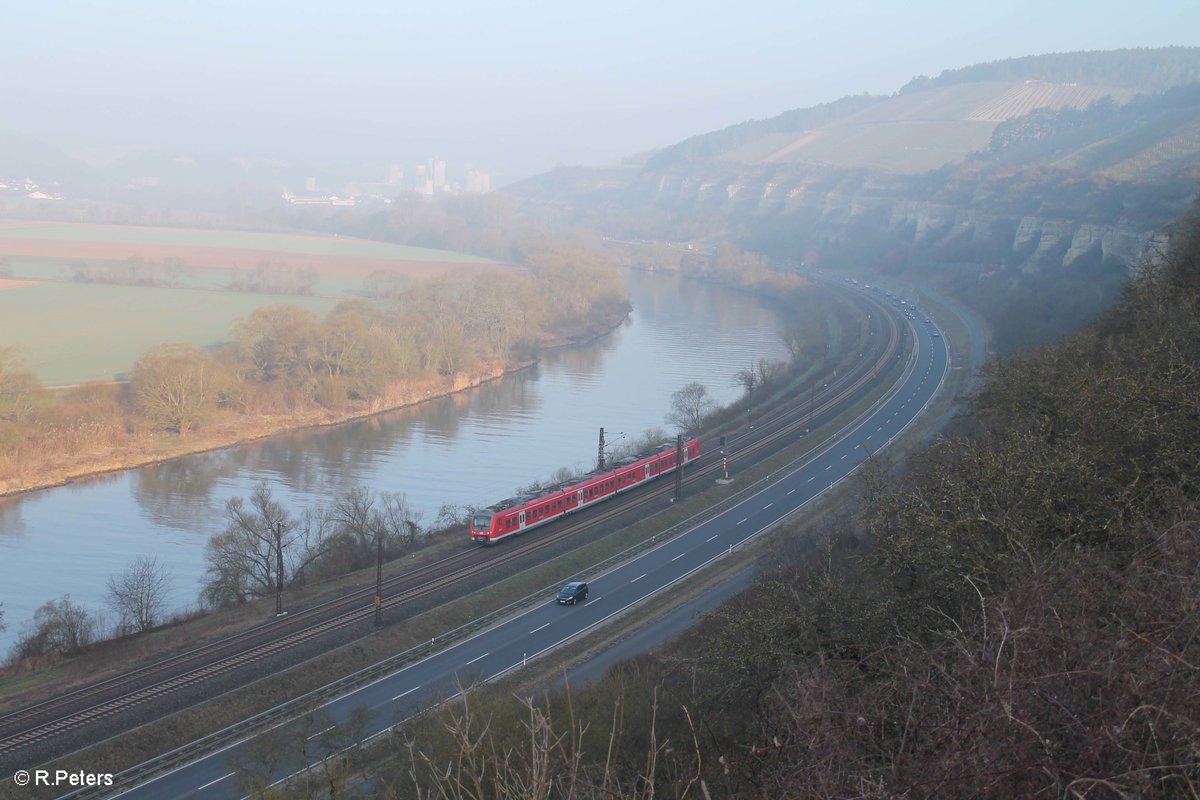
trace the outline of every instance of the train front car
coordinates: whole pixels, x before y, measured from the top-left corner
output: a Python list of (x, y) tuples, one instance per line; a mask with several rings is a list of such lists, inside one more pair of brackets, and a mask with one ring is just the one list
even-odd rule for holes
[(471, 518), (470, 525), (470, 532), (472, 540), (477, 543), (488, 544), (494, 540), (493, 523), (495, 516), (488, 508), (475, 513)]

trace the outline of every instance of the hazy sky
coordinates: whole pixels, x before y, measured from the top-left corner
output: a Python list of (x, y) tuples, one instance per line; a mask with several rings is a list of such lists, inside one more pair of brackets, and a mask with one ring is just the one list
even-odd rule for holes
[(0, 128), (32, 136), (76, 153), (106, 154), (134, 147), (197, 147), (299, 157), (318, 162), (347, 154), (409, 163), (431, 155), (470, 160), (510, 178), (563, 164), (598, 164), (742, 121), (863, 92), (890, 94), (916, 75), (1016, 56), (1066, 51), (1200, 44), (1200, 3), (1183, 0), (1137, 2), (1029, 0), (930, 2), (790, 2), (673, 0), (578, 2), (403, 0), (384, 2), (277, 0), (181, 0), (74, 2), (12, 0), (0, 18)]

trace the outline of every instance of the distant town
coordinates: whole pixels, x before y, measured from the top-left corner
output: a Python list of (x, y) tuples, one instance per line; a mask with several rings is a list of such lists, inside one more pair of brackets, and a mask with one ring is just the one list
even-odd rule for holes
[(378, 203), (389, 204), (400, 191), (412, 191), (426, 196), (462, 194), (484, 194), (490, 191), (490, 174), (465, 163), (457, 180), (452, 180), (448, 177), (446, 160), (432, 157), (424, 163), (415, 165), (407, 181), (404, 167), (396, 163), (388, 166), (385, 180), (381, 182), (354, 182), (345, 184), (339, 193), (325, 192), (316, 177), (306, 177), (303, 192), (286, 191), (281, 195), (285, 201), (293, 205), (355, 206), (361, 204)]
[[(479, 195), (491, 192), (491, 174), (465, 162), (458, 170), (449, 170), (445, 159), (431, 158), (424, 163), (416, 164), (409, 170), (399, 164), (387, 164), (379, 181), (351, 181), (331, 186), (335, 179), (304, 176), (301, 186), (284, 186), (280, 196), (285, 203), (297, 206), (352, 206), (390, 203), (403, 192), (417, 193), (428, 198), (468, 194)], [(18, 177), (0, 177), (0, 198), (18, 198), (37, 201), (57, 201), (65, 199), (59, 185), (52, 181), (50, 187), (32, 176)], [(152, 174), (139, 177), (126, 184), (126, 188), (135, 192), (160, 188), (169, 180)]]
[(25, 178), (20, 180), (0, 179), (0, 197), (7, 196), (18, 196), (36, 200), (62, 200), (62, 194), (46, 190), (30, 178)]

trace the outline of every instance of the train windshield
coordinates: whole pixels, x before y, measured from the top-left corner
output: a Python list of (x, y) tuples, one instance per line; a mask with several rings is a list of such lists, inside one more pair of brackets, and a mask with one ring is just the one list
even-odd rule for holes
[(490, 530), (492, 523), (493, 515), (489, 514), (475, 514), (472, 519), (472, 530), (485, 531)]

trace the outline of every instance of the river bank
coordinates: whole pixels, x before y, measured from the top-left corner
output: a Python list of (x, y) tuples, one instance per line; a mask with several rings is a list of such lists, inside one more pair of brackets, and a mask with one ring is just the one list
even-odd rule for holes
[[(468, 372), (419, 380), (400, 381), (388, 387), (380, 396), (367, 401), (349, 402), (339, 411), (317, 405), (276, 414), (230, 415), (184, 436), (155, 432), (117, 447), (70, 454), (59, 454), (23, 462), (16, 476), (0, 480), (0, 499), (65, 485), (71, 482), (169, 461), (187, 456), (239, 446), (281, 434), (348, 423), (390, 412), (409, 408), (471, 390), (530, 368), (538, 363), (538, 359), (501, 364), (483, 364)], [(625, 322), (629, 315), (628, 309), (619, 319), (606, 321), (576, 338), (558, 340), (542, 346), (543, 353), (591, 344), (607, 335)]]

